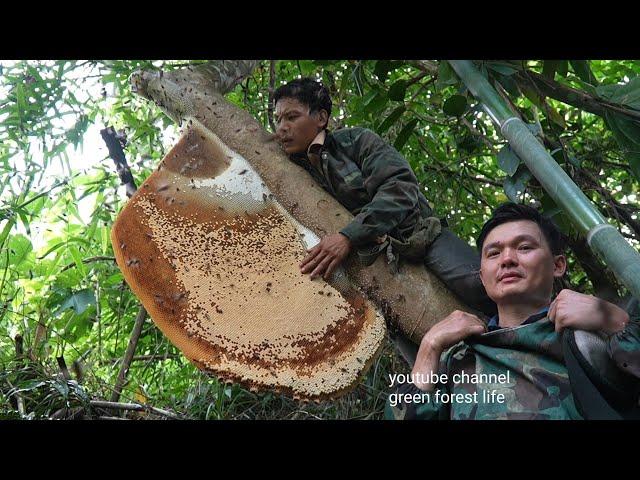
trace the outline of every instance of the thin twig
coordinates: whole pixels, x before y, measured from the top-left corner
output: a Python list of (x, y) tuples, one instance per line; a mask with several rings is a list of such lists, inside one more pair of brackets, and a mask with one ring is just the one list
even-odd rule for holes
[[(105, 256), (93, 256), (95, 257), (90, 257), (82, 260), (82, 263), (85, 264), (91, 263), (93, 262), (105, 260), (110, 261), (115, 261), (115, 257)], [(77, 265), (74, 261), (60, 270), (63, 272)]]
[(181, 416), (171, 412), (157, 408), (136, 403), (128, 403), (112, 402), (97, 400), (90, 400), (90, 406), (96, 408), (100, 408), (118, 410), (145, 411), (152, 412), (173, 419), (181, 419)]
[[(15, 337), (16, 346), (15, 344), (16, 356), (16, 360), (21, 362), (23, 358), (23, 339), (22, 335), (18, 334)], [(21, 417), (25, 417), (26, 413), (23, 397), (17, 391), (14, 395), (16, 400), (17, 409)]]
[(147, 315), (145, 308), (141, 306), (136, 317), (133, 330), (124, 356), (122, 365), (119, 372), (111, 399), (112, 402), (116, 402), (119, 400), (131, 362), (133, 358), (136, 346), (142, 330), (143, 325)]
[[(131, 361), (161, 361), (180, 358), (181, 355), (177, 354), (157, 354), (153, 355), (138, 355), (133, 357)], [(113, 359), (104, 360), (99, 363), (103, 364), (107, 364), (118, 363), (122, 361), (122, 358), (111, 358)]]
[(276, 76), (275, 65), (276, 61), (271, 59), (269, 72), (270, 72), (269, 80), (268, 97), (268, 121), (271, 128), (274, 133), (276, 130), (273, 120), (274, 109), (273, 100), (275, 89), (275, 80)]

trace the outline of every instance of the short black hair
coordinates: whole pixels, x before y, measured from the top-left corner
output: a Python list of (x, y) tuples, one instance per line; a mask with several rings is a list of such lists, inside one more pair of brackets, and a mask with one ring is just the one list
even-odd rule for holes
[(499, 205), (493, 212), (491, 217), (483, 226), (477, 240), (477, 247), (480, 253), (487, 235), (496, 227), (507, 222), (522, 220), (529, 220), (534, 222), (538, 225), (544, 236), (553, 254), (558, 255), (563, 254), (565, 247), (565, 238), (551, 220), (545, 217), (536, 209), (530, 206), (509, 202)]
[(274, 107), (281, 98), (292, 98), (309, 107), (310, 113), (316, 113), (323, 109), (327, 111), (329, 118), (331, 114), (332, 104), (330, 95), (328, 90), (321, 82), (309, 77), (302, 78), (293, 80), (281, 86), (274, 92), (273, 103)]

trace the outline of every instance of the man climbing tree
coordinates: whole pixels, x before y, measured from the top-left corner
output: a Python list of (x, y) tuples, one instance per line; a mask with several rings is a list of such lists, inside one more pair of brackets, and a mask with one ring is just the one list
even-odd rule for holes
[(328, 90), (320, 83), (310, 78), (300, 78), (280, 87), (274, 93), (276, 134), (284, 149), (292, 161), (306, 169), (319, 184), (356, 217), (341, 231), (324, 236), (318, 245), (310, 249), (300, 265), (302, 273), (329, 278), (335, 269), (351, 252), (356, 251), (361, 262), (368, 266), (385, 251), (390, 262), (397, 263), (400, 258), (415, 262), (422, 262), (454, 292), (470, 306), (491, 315), (496, 307), (487, 296), (478, 276), (479, 258), (472, 248), (448, 229), (433, 213), (408, 162), (401, 154), (372, 131), (364, 128), (346, 128), (331, 132), (327, 127), (332, 105)]

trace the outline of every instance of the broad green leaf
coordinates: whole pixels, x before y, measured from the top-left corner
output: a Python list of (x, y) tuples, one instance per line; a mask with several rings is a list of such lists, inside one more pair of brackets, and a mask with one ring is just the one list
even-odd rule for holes
[(544, 216), (551, 219), (564, 235), (572, 235), (575, 231), (575, 229), (569, 218), (566, 214), (555, 202), (549, 195), (548, 193), (544, 192), (541, 199), (542, 211)]
[(567, 126), (563, 116), (558, 113), (547, 101), (541, 98), (535, 90), (530, 87), (522, 85), (521, 88), (523, 94), (547, 116), (549, 120), (553, 122), (564, 130)]
[(640, 110), (640, 76), (636, 76), (627, 83), (622, 85), (608, 85), (596, 88), (599, 95), (613, 102), (628, 106)]
[(608, 124), (617, 142), (628, 161), (635, 178), (640, 180), (640, 124), (623, 116), (623, 115), (606, 110), (605, 116)]
[(405, 96), (407, 87), (407, 81), (403, 79), (400, 79), (393, 84), (389, 89), (388, 94), (388, 99), (395, 101), (404, 101)]
[(377, 91), (373, 97), (367, 104), (364, 109), (367, 113), (371, 114), (376, 112), (382, 109), (387, 104), (388, 100), (386, 93), (381, 91)]
[(538, 123), (530, 123), (526, 124), (527, 127), (531, 132), (534, 136), (538, 136), (543, 133), (542, 130), (541, 125)]
[(449, 85), (454, 85), (458, 83), (458, 78), (455, 72), (447, 60), (442, 60), (439, 64), (438, 73), (438, 77), (436, 83), (435, 82), (436, 89), (440, 90), (444, 88)]
[(510, 176), (513, 176), (516, 172), (521, 162), (520, 158), (518, 156), (508, 144), (501, 149), (497, 156), (497, 161), (500, 168), (504, 171)]
[(95, 295), (93, 289), (83, 289), (72, 294), (63, 301), (58, 311), (62, 312), (67, 309), (72, 309), (76, 315), (81, 315), (89, 306), (97, 304), (96, 303)]
[(51, 383), (52, 385), (65, 400), (68, 399), (69, 392), (69, 388), (66, 382), (67, 381), (52, 381)]
[(29, 258), (29, 253), (32, 253), (33, 247), (29, 239), (25, 236), (21, 234), (16, 234), (10, 238), (7, 246), (9, 250), (9, 265), (18, 266)]
[(591, 70), (589, 65), (589, 61), (585, 60), (570, 60), (569, 62), (575, 74), (584, 82), (594, 85), (597, 83), (595, 78)]
[(388, 60), (380, 60), (376, 62), (374, 69), (374, 74), (379, 78), (381, 82), (385, 82), (389, 72), (392, 67), (392, 62)]
[(382, 134), (386, 132), (393, 124), (395, 124), (402, 115), (406, 110), (406, 107), (403, 105), (393, 110), (381, 124), (378, 128), (378, 134)]
[(394, 146), (396, 150), (400, 151), (406, 143), (413, 132), (418, 122), (418, 119), (414, 119), (405, 125), (398, 135), (394, 143)]
[(511, 76), (503, 76), (497, 80), (504, 88), (508, 93), (514, 97), (519, 97), (521, 93), (516, 82), (515, 82)]
[(486, 67), (489, 69), (499, 73), (499, 74), (507, 76), (512, 75), (518, 70), (511, 66), (502, 63), (490, 62), (486, 62)]
[(524, 164), (519, 166), (515, 174), (506, 178), (503, 185), (505, 193), (512, 202), (519, 203), (520, 201), (520, 196), (525, 192), (528, 181), (533, 177)]
[(365, 107), (375, 98), (378, 93), (378, 91), (374, 89), (370, 90), (367, 94), (363, 96), (362, 101), (362, 106)]
[(463, 151), (470, 153), (474, 152), (481, 144), (481, 143), (477, 137), (469, 133), (465, 133), (463, 136), (456, 138), (456, 145)]
[(563, 77), (567, 77), (566, 76), (568, 72), (568, 61), (566, 60), (560, 60), (558, 64), (556, 72), (559, 76)]
[(443, 108), (444, 113), (448, 115), (453, 116), (459, 117), (465, 112), (467, 105), (467, 100), (465, 96), (459, 95), (453, 95), (447, 99), (444, 103)]

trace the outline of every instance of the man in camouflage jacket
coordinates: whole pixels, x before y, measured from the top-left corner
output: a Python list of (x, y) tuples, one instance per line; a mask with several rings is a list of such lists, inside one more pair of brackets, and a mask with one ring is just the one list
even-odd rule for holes
[(290, 82), (276, 90), (274, 95), (276, 131), (277, 136), (291, 160), (306, 169), (321, 186), (351, 212), (356, 217), (341, 231), (326, 236), (311, 250), (301, 263), (301, 272), (328, 279), (337, 266), (354, 250), (365, 265), (371, 264), (379, 254), (388, 253), (389, 258), (403, 258), (410, 261), (422, 262), (470, 306), (489, 314), (495, 313), (495, 305), (488, 298), (478, 277), (479, 261), (477, 254), (468, 244), (456, 236), (436, 219), (407, 160), (396, 150), (372, 131), (364, 128), (346, 128), (330, 132), (326, 129), (331, 109), (331, 101), (327, 89), (313, 79), (304, 78)]
[(598, 298), (564, 289), (551, 302), (554, 279), (565, 274), (566, 266), (561, 237), (554, 225), (530, 206), (506, 204), (497, 209), (483, 228), (477, 242), (481, 257), (480, 275), (489, 297), (496, 302), (498, 313), (486, 324), (473, 314), (459, 311), (454, 312), (429, 330), (422, 340), (411, 374), (390, 395), (385, 414), (389, 419), (579, 419), (583, 418), (577, 405), (563, 354), (562, 335), (565, 328), (594, 332), (606, 339), (606, 358), (617, 377), (623, 377), (632, 401), (637, 404), (637, 390), (640, 379), (640, 316), (634, 314), (631, 319), (625, 310)]

